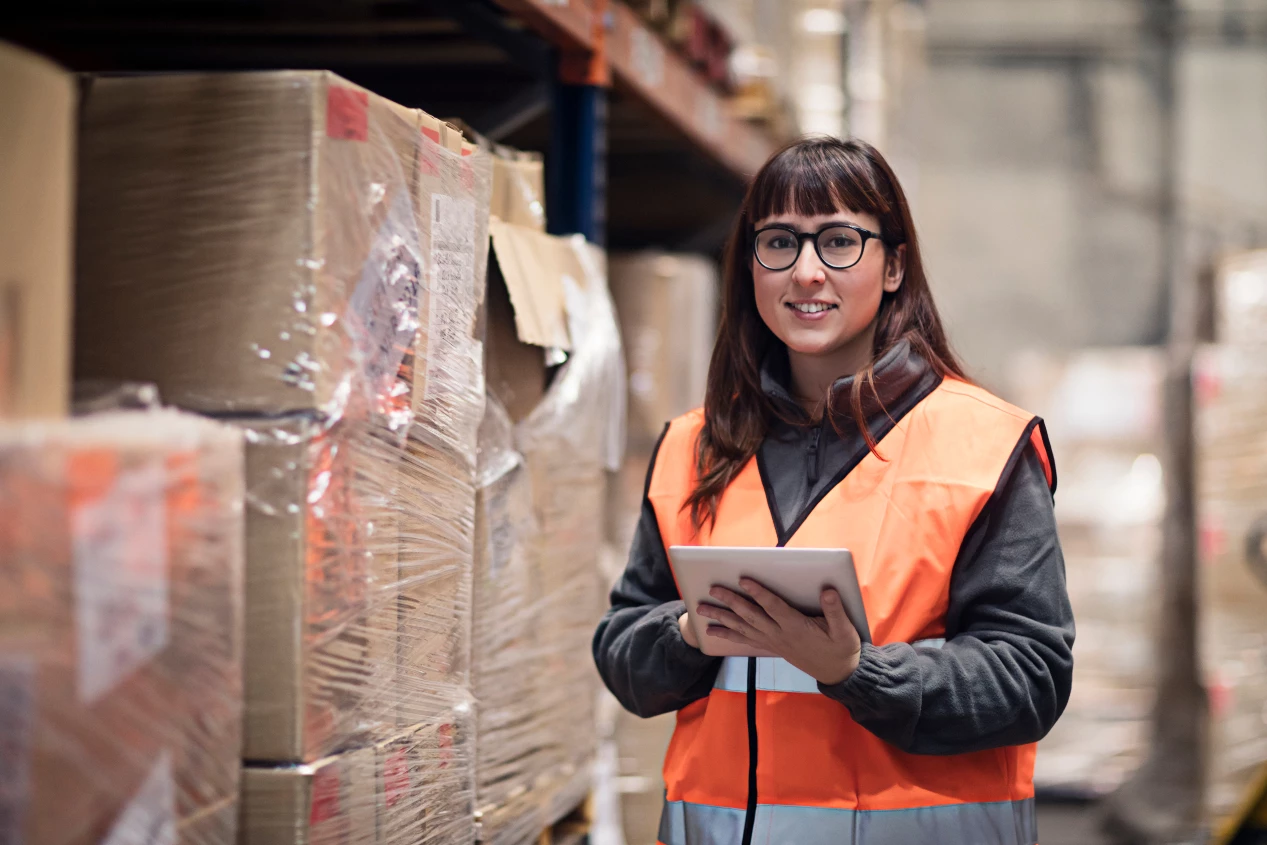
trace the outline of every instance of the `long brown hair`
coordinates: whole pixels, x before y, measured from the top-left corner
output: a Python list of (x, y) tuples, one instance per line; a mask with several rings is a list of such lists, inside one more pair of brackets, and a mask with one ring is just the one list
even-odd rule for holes
[[(724, 254), (721, 316), (707, 382), (705, 418), (696, 453), (697, 484), (686, 502), (696, 527), (715, 519), (719, 497), (757, 451), (772, 422), (788, 417), (762, 390), (760, 365), (770, 350), (782, 344), (757, 313), (751, 264), (753, 224), (773, 215), (792, 213), (808, 216), (827, 215), (843, 210), (874, 215), (879, 221), (884, 247), (891, 256), (898, 245), (905, 244), (905, 273), (898, 291), (884, 293), (877, 317), (872, 362), (854, 379), (850, 400), (850, 412), (873, 452), (877, 445), (867, 425), (863, 407), (864, 384), (880, 400), (874, 384), (874, 362), (904, 339), (940, 375), (966, 379), (963, 368), (950, 348), (929, 287), (908, 202), (895, 174), (879, 151), (865, 141), (821, 137), (805, 139), (782, 148), (760, 169), (749, 187)], [(830, 394), (824, 407), (831, 409)]]

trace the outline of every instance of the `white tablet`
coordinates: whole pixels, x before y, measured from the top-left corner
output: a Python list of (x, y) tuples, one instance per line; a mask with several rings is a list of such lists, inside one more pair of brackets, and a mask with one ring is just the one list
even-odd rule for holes
[(821, 616), (821, 591), (831, 586), (839, 593), (846, 613), (864, 642), (870, 642), (870, 633), (851, 552), (843, 549), (811, 549), (776, 547), (671, 546), (669, 550), (670, 563), (679, 589), (688, 609), (689, 621), (704, 653), (713, 656), (773, 656), (706, 634), (706, 628), (713, 622), (695, 612), (701, 603), (719, 605), (708, 593), (715, 584), (745, 594), (738, 584), (741, 578), (748, 577), (762, 584), (806, 615)]

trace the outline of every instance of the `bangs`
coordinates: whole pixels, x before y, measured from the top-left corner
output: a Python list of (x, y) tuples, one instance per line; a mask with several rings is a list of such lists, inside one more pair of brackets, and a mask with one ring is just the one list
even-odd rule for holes
[(748, 208), (753, 223), (775, 215), (792, 214), (807, 216), (829, 215), (841, 211), (870, 214), (883, 220), (892, 210), (875, 180), (876, 169), (861, 150), (851, 143), (826, 138), (798, 142), (786, 148), (771, 159), (754, 180)]

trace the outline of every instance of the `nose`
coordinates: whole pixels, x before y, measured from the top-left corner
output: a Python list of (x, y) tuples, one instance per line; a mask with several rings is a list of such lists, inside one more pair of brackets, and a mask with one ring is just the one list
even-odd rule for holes
[(826, 277), (826, 270), (819, 257), (813, 243), (807, 240), (803, 244), (801, 251), (792, 269), (792, 280), (795, 284), (808, 287), (825, 283)]

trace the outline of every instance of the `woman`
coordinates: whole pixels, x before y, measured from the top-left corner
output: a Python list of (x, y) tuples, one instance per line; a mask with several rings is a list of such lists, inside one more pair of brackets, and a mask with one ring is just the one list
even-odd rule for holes
[[(651, 463), (641, 518), (627, 567), (594, 640), (594, 656), (606, 684), (626, 708), (643, 717), (678, 710), (677, 727), (663, 768), (668, 793), (658, 838), (665, 845), (777, 843), (875, 845), (1031, 845), (1037, 841), (1032, 784), (1035, 744), (1054, 725), (1070, 695), (1074, 630), (1053, 511), (1055, 469), (1041, 422), (971, 384), (950, 349), (928, 286), (907, 201), (893, 172), (876, 149), (863, 142), (814, 139), (793, 144), (775, 155), (754, 177), (725, 256), (723, 310), (703, 408), (668, 424)], [(821, 617), (805, 617), (756, 583), (743, 582), (748, 598), (714, 587), (713, 595), (726, 609), (703, 607), (711, 635), (778, 654), (778, 658), (712, 658), (699, 651), (665, 553), (674, 544), (848, 548), (853, 552), (874, 644), (862, 644), (834, 591), (823, 592)]]

